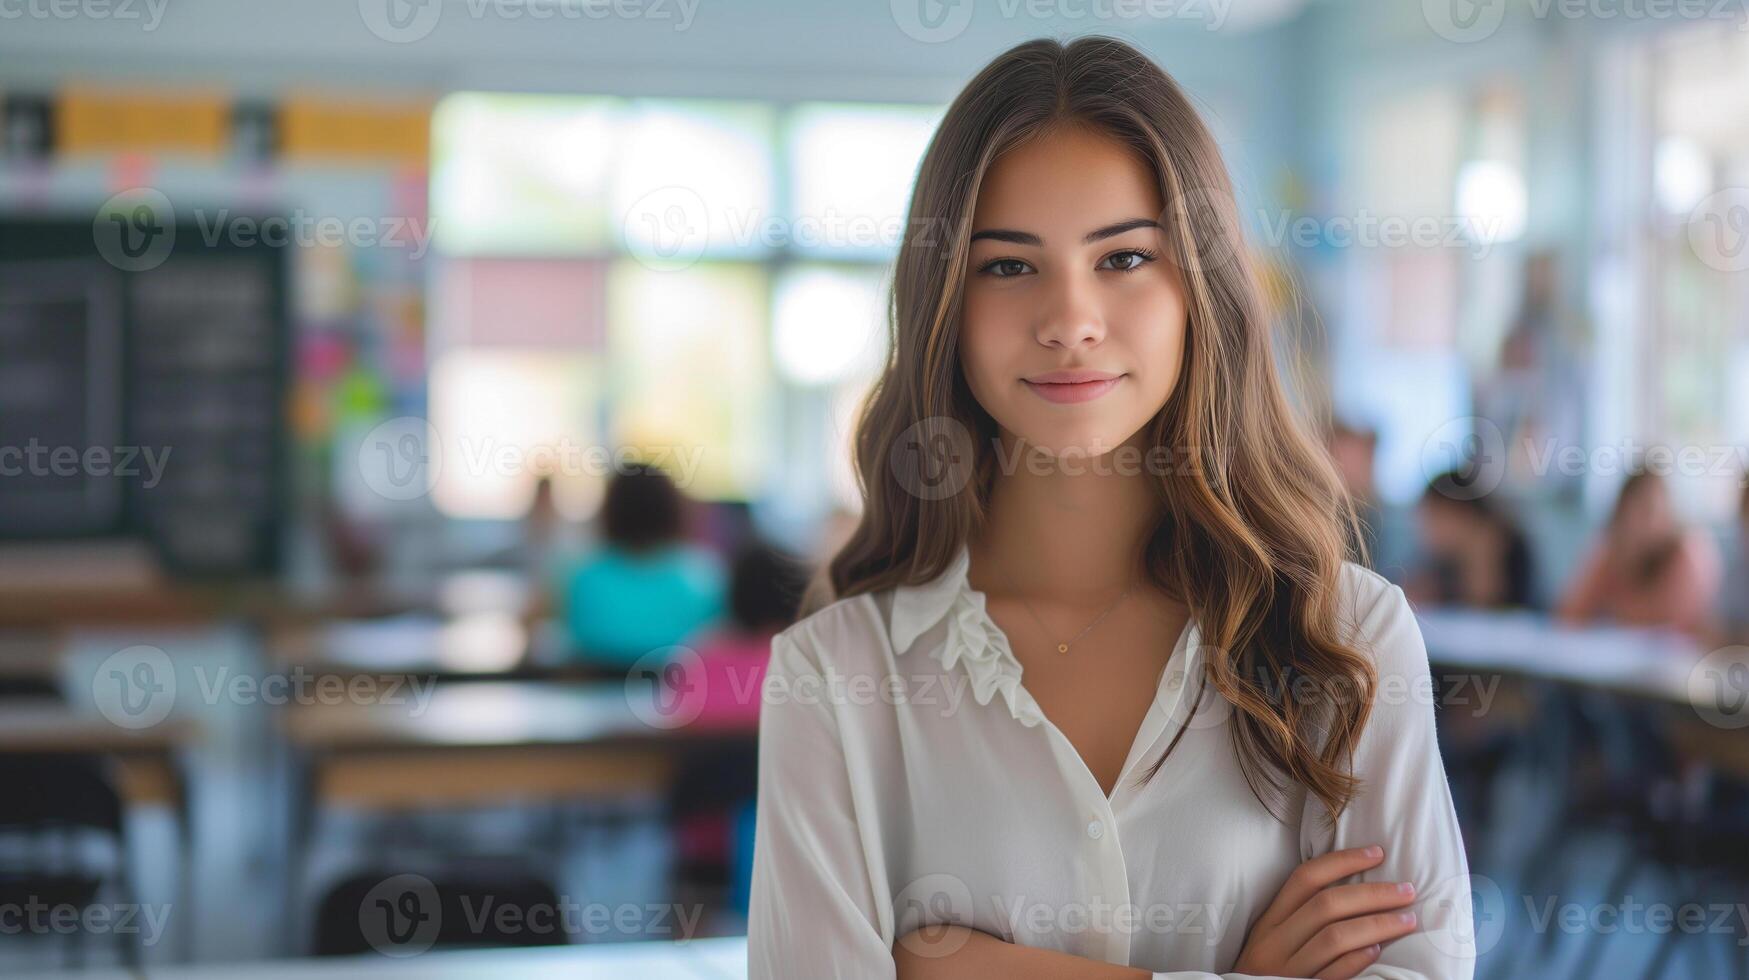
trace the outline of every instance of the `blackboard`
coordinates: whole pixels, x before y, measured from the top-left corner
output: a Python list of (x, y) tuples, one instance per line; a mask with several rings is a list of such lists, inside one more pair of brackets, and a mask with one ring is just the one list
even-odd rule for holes
[[(286, 502), (288, 335), (285, 245), (225, 234), (214, 221), (174, 223), (156, 251), (117, 252), (101, 211), (96, 216), (0, 216), (0, 539), (142, 537), (169, 571), (193, 579), (274, 573), (280, 566)], [(40, 464), (23, 472), (5, 465), (35, 445), (37, 459), (80, 459), (72, 469)]]

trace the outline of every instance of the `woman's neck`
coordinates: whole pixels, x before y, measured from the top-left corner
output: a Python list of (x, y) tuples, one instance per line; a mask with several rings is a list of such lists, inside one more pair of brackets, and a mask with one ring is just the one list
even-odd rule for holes
[(1001, 462), (983, 528), (971, 545), (971, 587), (986, 592), (1005, 592), (1016, 586), (1028, 595), (1049, 595), (1068, 602), (1098, 603), (1135, 582), (1145, 542), (1157, 522), (1161, 505), (1153, 482), (1161, 477), (1147, 471), (1137, 435), (1134, 447), (1104, 457), (1032, 458), (1038, 451), (1029, 447), (1017, 450), (1013, 436), (1003, 432)]

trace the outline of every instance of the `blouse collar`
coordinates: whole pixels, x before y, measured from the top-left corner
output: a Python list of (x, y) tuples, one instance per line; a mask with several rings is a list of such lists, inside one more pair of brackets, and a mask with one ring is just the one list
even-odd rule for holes
[(1031, 728), (1045, 720), (1042, 710), (1021, 683), (1022, 667), (1009, 646), (1005, 635), (987, 614), (984, 594), (969, 587), (969, 547), (962, 543), (945, 570), (929, 582), (895, 587), (890, 628), (895, 653), (909, 652), (923, 634), (945, 621), (948, 627), (941, 643), (932, 646), (932, 653), (946, 671), (964, 670), (971, 682), (972, 694), (979, 705), (987, 705), (999, 693), (1013, 717)]
[(944, 618), (957, 599), (970, 592), (968, 576), (969, 566), (969, 548), (963, 543), (955, 553), (947, 568), (934, 579), (921, 584), (898, 586), (895, 591), (890, 628), (891, 637), (895, 651), (904, 652), (925, 632)]
[[(1006, 636), (985, 611), (986, 596), (969, 585), (969, 546), (961, 544), (943, 572), (927, 583), (895, 586), (890, 623), (890, 635), (896, 655), (910, 651), (920, 637), (945, 620), (948, 628), (942, 642), (932, 646), (932, 653), (948, 672), (960, 666), (969, 676), (976, 701), (985, 706), (1000, 692), (1013, 717), (1031, 727), (1045, 720), (1042, 710), (1021, 683), (1022, 666), (1010, 648)], [(1198, 658), (1199, 638), (1194, 622), (1188, 624), (1180, 640), (1182, 656), (1174, 656), (1162, 678), (1162, 688), (1173, 695), (1168, 714), (1174, 715), (1185, 706), (1178, 696), (1189, 668)]]

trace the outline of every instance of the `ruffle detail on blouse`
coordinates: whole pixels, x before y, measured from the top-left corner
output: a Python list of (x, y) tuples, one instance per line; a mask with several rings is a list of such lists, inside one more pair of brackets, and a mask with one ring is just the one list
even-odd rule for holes
[(1013, 717), (1031, 728), (1044, 720), (1043, 712), (1022, 685), (1022, 666), (1012, 652), (1005, 636), (987, 613), (984, 594), (970, 589), (966, 576), (970, 556), (963, 547), (955, 561), (938, 579), (925, 585), (901, 587), (896, 593), (893, 616), (893, 637), (896, 652), (905, 653), (923, 633), (945, 619), (948, 627), (943, 643), (931, 652), (947, 671), (962, 669), (970, 680), (974, 699), (981, 705), (988, 705), (999, 692)]

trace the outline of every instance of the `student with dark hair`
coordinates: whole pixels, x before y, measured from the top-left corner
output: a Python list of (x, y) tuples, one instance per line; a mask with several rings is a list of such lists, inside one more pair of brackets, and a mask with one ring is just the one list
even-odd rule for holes
[[(675, 721), (705, 729), (750, 729), (757, 725), (773, 636), (794, 622), (809, 572), (799, 561), (755, 539), (738, 553), (731, 566), (727, 623), (699, 638), (694, 649), (681, 649), (662, 676), (668, 687), (666, 701)], [(707, 869), (725, 869), (735, 876), (735, 895), (746, 895), (749, 855), (736, 854), (735, 816), (754, 798), (757, 786), (756, 758), (742, 743), (700, 740), (686, 753), (670, 804), (681, 873), (714, 877)]]
[[(752, 723), (757, 720), (763, 679), (773, 636), (794, 622), (809, 574), (798, 561), (757, 540), (736, 554), (730, 575), (727, 622), (702, 634), (693, 645), (696, 658), (686, 664), (675, 700), (691, 718), (697, 710), (697, 719), (709, 723)], [(696, 705), (686, 705), (686, 697), (697, 698)]]
[(710, 550), (686, 542), (683, 538), (686, 499), (663, 470), (646, 464), (633, 464), (612, 476), (600, 515), (601, 546), (585, 557), (566, 578), (563, 597), (565, 621), (578, 656), (592, 663), (613, 668), (627, 667), (649, 652), (684, 642), (702, 627), (717, 621), (723, 610), (725, 583), (720, 561)]
[(1452, 605), (1486, 609), (1536, 607), (1533, 558), (1527, 539), (1513, 520), (1486, 495), (1480, 494), (1461, 471), (1447, 471), (1429, 483), (1416, 507), (1421, 556), (1404, 589), (1415, 604)]
[(1738, 502), (1735, 543), (1730, 552), (1725, 574), (1716, 603), (1714, 630), (1716, 645), (1738, 644), (1749, 642), (1749, 477), (1742, 482)]

